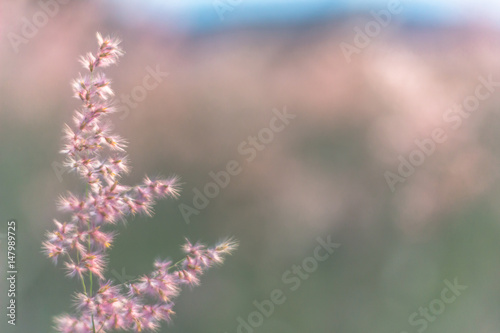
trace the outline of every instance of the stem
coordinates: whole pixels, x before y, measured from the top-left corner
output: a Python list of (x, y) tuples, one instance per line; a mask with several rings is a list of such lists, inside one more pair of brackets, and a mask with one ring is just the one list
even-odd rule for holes
[[(91, 298), (93, 294), (93, 276), (92, 271), (89, 270), (90, 289), (90, 292), (88, 296)], [(88, 250), (90, 254), (91, 252), (91, 238), (90, 234), (91, 228), (91, 223), (89, 218), (88, 223), (88, 229), (89, 233), (88, 240)], [(87, 183), (86, 190), (86, 196), (88, 193), (88, 185)], [(91, 78), (91, 83), (92, 81), (92, 76)]]
[[(89, 294), (89, 298), (92, 298), (93, 292), (93, 275), (91, 271), (89, 270), (90, 289)], [(89, 218), (88, 225), (89, 236), (88, 239), (88, 248), (89, 254), (91, 251), (91, 235), (90, 237), (91, 223)], [(95, 327), (94, 318), (93, 314), (91, 314), (92, 324), (92, 333), (96, 333)], [(91, 80), (90, 78), (91, 85), (93, 84), (92, 79), (93, 81), (93, 72), (91, 72)], [(88, 195), (89, 186), (87, 183), (86, 188), (86, 195)], [(85, 289), (85, 283), (84, 285), (84, 291)]]
[(83, 288), (84, 294), (87, 294), (85, 283), (83, 275), (81, 279)]
[[(187, 256), (186, 257), (178, 261), (174, 264), (167, 269), (169, 270), (173, 268), (174, 268), (186, 260)], [(124, 285), (130, 283), (134, 281), (140, 280), (140, 277), (137, 278), (128, 280), (128, 281), (118, 284), (116, 285), (119, 286)]]
[(186, 257), (178, 261), (167, 269), (170, 269), (175, 268), (177, 266), (181, 263), (185, 261), (186, 260), (188, 256), (186, 254)]
[[(81, 278), (82, 283), (82, 287), (83, 287), (84, 294), (87, 294), (85, 282), (83, 274)], [(79, 265), (80, 262), (79, 253), (77, 249), (76, 251), (77, 261)], [(68, 255), (69, 260), (71, 260), (72, 261), (70, 256)]]
[(105, 322), (103, 320), (103, 322), (97, 332), (98, 333), (102, 330), (103, 327)]
[[(93, 275), (91, 271), (89, 271), (90, 288), (90, 292), (89, 297), (92, 297), (93, 291)], [(91, 244), (90, 233), (89, 235), (88, 244), (88, 248), (90, 254), (91, 248)], [(89, 232), (90, 230), (90, 221), (89, 223)]]

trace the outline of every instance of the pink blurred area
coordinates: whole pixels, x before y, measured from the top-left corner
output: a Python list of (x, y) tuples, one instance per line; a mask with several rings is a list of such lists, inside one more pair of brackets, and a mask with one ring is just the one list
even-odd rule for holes
[[(70, 81), (80, 69), (76, 59), (82, 53), (95, 48), (95, 31), (115, 34), (122, 39), (126, 55), (118, 66), (108, 70), (118, 99), (142, 83), (148, 69), (157, 67), (170, 74), (124, 117), (115, 121), (117, 131), (128, 139), (133, 167), (143, 171), (149, 165), (175, 160), (176, 173), (196, 170), (205, 175), (212, 170), (222, 169), (228, 160), (245, 160), (237, 151), (238, 144), (268, 125), (272, 110), (286, 108), (297, 117), (245, 170), (229, 191), (241, 196), (248, 191), (268, 197), (276, 214), (283, 217), (301, 216), (319, 230), (354, 220), (362, 225), (391, 205), (396, 222), (404, 232), (416, 232), (458, 205), (489, 192), (498, 175), (497, 143), (482, 140), (482, 136), (499, 137), (489, 125), (498, 122), (498, 93), (494, 91), (455, 131), (443, 115), (475, 91), (479, 77), (500, 78), (498, 31), (487, 26), (409, 27), (395, 23), (384, 30), (348, 62), (339, 46), (342, 42), (353, 43), (353, 27), (365, 23), (365, 17), (339, 18), (303, 27), (248, 27), (196, 35), (150, 20), (141, 12), (125, 19), (101, 2), (69, 2), (15, 53), (7, 35), (22, 30), (22, 17), (30, 17), (40, 9), (35, 1), (2, 2), (0, 55), (2, 60), (0, 116), (3, 122), (19, 123), (34, 131), (60, 127), (68, 121), (78, 102), (71, 98)], [(416, 147), (415, 140), (429, 139), (436, 128), (443, 128), (447, 137), (414, 173), (396, 187), (397, 195), (392, 195), (384, 177), (386, 171), (397, 172), (400, 156), (407, 157)], [(52, 141), (47, 149), (58, 150), (59, 142)], [(278, 223), (287, 224), (288, 218), (280, 218)]]

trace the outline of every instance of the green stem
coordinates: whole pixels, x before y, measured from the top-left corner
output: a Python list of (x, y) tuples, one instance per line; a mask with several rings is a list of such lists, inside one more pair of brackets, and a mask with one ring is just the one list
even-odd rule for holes
[[(176, 267), (177, 266), (181, 263), (185, 261), (187, 256), (186, 257), (178, 261), (167, 269), (169, 270)], [(140, 280), (140, 276), (139, 278), (131, 279), (125, 282), (116, 285), (119, 286), (124, 285), (128, 283), (130, 283), (134, 281)]]
[[(93, 293), (93, 275), (91, 271), (89, 271), (90, 288), (90, 292), (89, 297), (92, 297)], [(88, 243), (88, 248), (90, 254), (91, 249), (91, 245), (90, 234), (89, 236)], [(90, 221), (89, 223), (89, 232), (90, 230)]]
[(105, 322), (103, 320), (103, 322), (100, 327), (98, 331), (96, 332), (99, 333), (102, 329), (103, 327)]
[[(93, 275), (91, 271), (89, 271), (90, 288), (89, 293), (89, 298), (92, 298), (93, 292)], [(88, 239), (88, 248), (89, 254), (91, 251), (91, 238), (90, 234), (91, 226), (90, 220), (89, 218), (88, 225), (89, 236)], [(95, 327), (94, 318), (93, 314), (91, 314), (92, 322), (92, 333), (96, 333)], [(86, 195), (88, 195), (89, 186), (87, 183), (86, 188)], [(90, 81), (92, 86), (93, 73), (92, 71)], [(85, 283), (84, 285), (84, 291), (85, 289)]]
[(83, 275), (81, 279), (83, 288), (84, 294), (87, 294), (85, 283)]
[[(84, 294), (87, 294), (85, 282), (83, 274), (81, 278), (82, 283), (82, 287), (83, 287)], [(80, 262), (79, 253), (77, 249), (76, 253), (78, 265)], [(71, 260), (70, 256), (68, 254), (68, 258)]]
[(174, 264), (167, 269), (170, 269), (175, 268), (177, 266), (184, 261), (185, 261), (188, 256), (186, 256), (186, 257), (178, 261)]

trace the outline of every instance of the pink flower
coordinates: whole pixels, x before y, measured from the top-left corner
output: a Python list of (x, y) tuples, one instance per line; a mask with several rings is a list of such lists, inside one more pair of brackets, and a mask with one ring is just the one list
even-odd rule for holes
[(103, 73), (98, 73), (92, 82), (95, 89), (95, 94), (101, 98), (106, 100), (109, 97), (115, 95), (110, 87), (110, 85), (111, 81), (107, 79)]
[(80, 62), (83, 66), (84, 68), (88, 68), (90, 72), (94, 72), (93, 71), (95, 67), (96, 60), (95, 56), (91, 53), (90, 52), (80, 58)]
[(104, 255), (97, 253), (91, 253), (84, 256), (81, 260), (81, 264), (82, 262), (85, 268), (86, 268), (95, 275), (97, 275), (99, 278), (104, 279), (103, 272), (105, 265)]
[(83, 101), (88, 102), (86, 103), (90, 102), (91, 92), (91, 84), (90, 77), (87, 75), (84, 76), (80, 75), (77, 79), (73, 81), (72, 85), (75, 96)]
[(103, 38), (101, 34), (98, 33), (96, 34), (97, 38), (99, 47), (98, 56), (98, 62), (95, 67), (101, 66), (104, 67), (108, 66), (117, 62), (118, 58), (124, 54), (119, 45), (121, 41), (116, 38), (111, 38), (109, 35)]
[(53, 260), (55, 264), (57, 264), (58, 258), (60, 255), (66, 253), (65, 249), (64, 249), (60, 246), (54, 244), (53, 242), (48, 241), (43, 243), (43, 251), (47, 256)]
[(61, 315), (63, 316), (56, 317), (55, 320), (56, 328), (58, 332), (67, 333), (75, 332), (75, 326), (77, 325), (78, 321), (75, 317), (72, 317), (68, 315)]
[(87, 232), (88, 235), (90, 239), (91, 245), (92, 245), (98, 249), (103, 251), (110, 247), (112, 244), (115, 234), (114, 232), (107, 232), (99, 231), (100, 227), (97, 227)]
[(67, 276), (72, 277), (78, 276), (81, 279), (83, 279), (83, 275), (88, 271), (88, 268), (84, 265), (79, 263), (71, 262), (66, 262), (65, 264), (67, 271)]

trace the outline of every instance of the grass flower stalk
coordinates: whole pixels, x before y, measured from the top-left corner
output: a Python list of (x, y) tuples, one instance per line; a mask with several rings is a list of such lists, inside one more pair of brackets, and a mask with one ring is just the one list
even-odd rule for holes
[(55, 317), (55, 330), (64, 333), (104, 333), (120, 330), (140, 332), (157, 330), (163, 321), (170, 321), (173, 314), (174, 300), (184, 285), (198, 285), (201, 274), (211, 266), (222, 263), (225, 257), (238, 247), (234, 239), (225, 239), (211, 248), (199, 243), (192, 243), (186, 239), (182, 248), (185, 256), (174, 264), (168, 260), (156, 260), (150, 273), (123, 284), (116, 284), (106, 278), (107, 254), (117, 236), (116, 223), (136, 214), (151, 215), (156, 201), (163, 198), (177, 198), (180, 190), (177, 177), (151, 179), (147, 175), (139, 185), (128, 186), (121, 184), (121, 177), (129, 171), (125, 140), (112, 132), (111, 123), (105, 118), (116, 111), (109, 99), (114, 94), (110, 86), (111, 82), (101, 70), (106, 67), (115, 64), (123, 54), (119, 40), (97, 33), (98, 51), (81, 56), (80, 61), (87, 73), (79, 75), (72, 83), (74, 96), (82, 102), (82, 106), (74, 112), (73, 126), (65, 125), (62, 152), (66, 157), (64, 165), (77, 174), (86, 184), (87, 189), (82, 196), (69, 192), (58, 199), (58, 208), (70, 216), (63, 221), (54, 220), (55, 228), (48, 233), (43, 245), (43, 251), (56, 265), (62, 261), (67, 276), (81, 280), (82, 291), (75, 294), (75, 310), (73, 314), (65, 314)]

